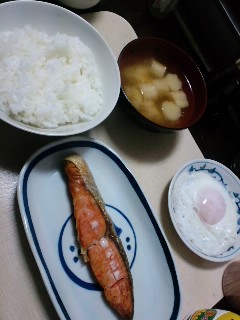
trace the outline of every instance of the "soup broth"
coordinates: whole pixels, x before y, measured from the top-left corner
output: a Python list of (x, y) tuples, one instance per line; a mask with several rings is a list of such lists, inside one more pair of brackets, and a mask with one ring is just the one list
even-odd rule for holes
[(121, 77), (122, 87), (132, 105), (145, 117), (154, 123), (168, 127), (176, 128), (182, 126), (188, 120), (192, 113), (191, 102), (184, 86), (186, 85), (178, 75), (178, 73), (173, 71), (167, 64), (161, 62), (157, 59), (152, 57), (146, 57), (143, 59), (136, 59), (123, 63), (121, 70)]

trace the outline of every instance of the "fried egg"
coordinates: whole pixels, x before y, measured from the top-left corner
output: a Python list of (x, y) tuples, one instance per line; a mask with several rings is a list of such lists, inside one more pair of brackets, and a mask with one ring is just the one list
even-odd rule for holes
[(185, 171), (175, 183), (173, 190), (173, 197), (174, 219), (184, 237), (189, 241), (204, 254), (211, 256), (217, 256), (225, 252), (237, 242), (237, 223), (236, 204), (233, 198), (223, 184), (210, 175), (200, 171), (189, 174)]

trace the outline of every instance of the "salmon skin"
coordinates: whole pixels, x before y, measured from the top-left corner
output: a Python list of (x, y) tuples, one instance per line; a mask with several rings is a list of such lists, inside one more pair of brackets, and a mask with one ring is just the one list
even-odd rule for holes
[(133, 319), (134, 308), (133, 285), (132, 278), (127, 257), (120, 239), (117, 235), (112, 221), (106, 210), (104, 202), (97, 187), (92, 174), (87, 164), (83, 158), (77, 155), (73, 155), (65, 158), (64, 167), (68, 180), (69, 189), (72, 197), (74, 213), (76, 224), (77, 234), (82, 254), (84, 258), (85, 262), (89, 262), (92, 271), (102, 288), (106, 299), (111, 307), (115, 309), (122, 319), (129, 320)]

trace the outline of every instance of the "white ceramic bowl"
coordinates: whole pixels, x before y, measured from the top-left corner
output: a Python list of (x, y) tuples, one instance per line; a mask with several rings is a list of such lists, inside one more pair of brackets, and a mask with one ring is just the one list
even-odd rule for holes
[[(207, 260), (218, 262), (221, 262), (233, 259), (236, 256), (240, 254), (240, 180), (232, 171), (222, 164), (213, 160), (207, 159), (201, 159), (188, 162), (181, 167), (174, 176), (170, 184), (168, 195), (168, 206), (171, 218), (174, 226), (178, 234), (187, 247), (199, 256)], [(180, 179), (183, 174), (191, 175), (199, 171), (207, 174), (214, 178), (219, 184), (223, 184), (228, 192), (234, 200), (236, 204), (237, 228), (237, 241), (235, 245), (230, 247), (227, 251), (222, 254), (215, 256), (206, 255), (193, 244), (186, 235), (182, 233), (181, 229), (178, 224), (175, 217), (175, 211), (173, 197), (174, 190), (176, 183)]]
[(65, 5), (72, 8), (81, 9), (86, 9), (90, 8), (94, 6), (100, 2), (100, 0), (60, 0), (58, 1)]
[(80, 17), (72, 12), (59, 6), (39, 1), (12, 1), (0, 4), (0, 31), (5, 31), (23, 27), (28, 24), (37, 30), (45, 32), (50, 35), (52, 35), (58, 32), (66, 34), (70, 36), (78, 36), (83, 43), (90, 48), (94, 55), (100, 71), (100, 75), (103, 86), (104, 107), (97, 115), (94, 119), (88, 122), (71, 125), (64, 125), (54, 129), (42, 129), (16, 121), (4, 113), (0, 111), (0, 119), (18, 128), (34, 133), (51, 136), (66, 136), (81, 133), (93, 128), (107, 118), (114, 108), (117, 102), (120, 90), (120, 75), (117, 62), (110, 48), (107, 43), (99, 33), (90, 24)]

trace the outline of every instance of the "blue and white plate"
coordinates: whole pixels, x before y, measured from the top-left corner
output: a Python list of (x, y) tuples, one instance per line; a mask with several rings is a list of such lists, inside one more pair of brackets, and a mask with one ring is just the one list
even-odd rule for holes
[[(222, 164), (216, 161), (209, 159), (197, 159), (188, 162), (185, 164), (177, 171), (172, 180), (169, 187), (168, 198), (168, 205), (171, 218), (176, 231), (180, 237), (187, 247), (199, 256), (207, 260), (217, 262), (222, 262), (230, 260), (240, 254), (240, 181), (238, 177), (228, 168)], [(218, 255), (217, 256), (204, 254), (189, 238), (188, 235), (183, 233), (179, 223), (176, 218), (176, 210), (174, 206), (173, 195), (174, 195), (175, 187), (178, 182), (184, 176), (189, 177), (194, 174), (199, 172), (202, 172), (211, 177), (215, 179), (219, 184), (223, 185), (225, 189), (229, 195), (235, 202), (236, 225), (236, 235), (237, 239), (236, 243), (228, 248), (225, 252)]]
[(32, 250), (49, 294), (61, 319), (82, 320), (113, 320), (118, 318), (111, 308), (106, 304), (101, 290), (89, 272), (89, 267), (79, 258), (78, 245), (76, 239), (74, 218), (63, 167), (63, 160), (66, 156), (77, 153), (86, 160), (95, 178), (96, 183), (105, 202), (109, 213), (113, 220), (117, 232), (121, 239), (126, 251), (129, 261), (133, 278), (134, 286), (135, 308), (134, 319), (141, 320), (170, 320), (179, 319), (180, 315), (181, 297), (177, 275), (172, 257), (167, 243), (153, 212), (135, 179), (118, 155), (111, 150), (104, 144), (97, 141), (83, 138), (72, 138), (53, 143), (41, 149), (30, 158), (21, 170), (18, 186), (18, 200), (24, 226)]

